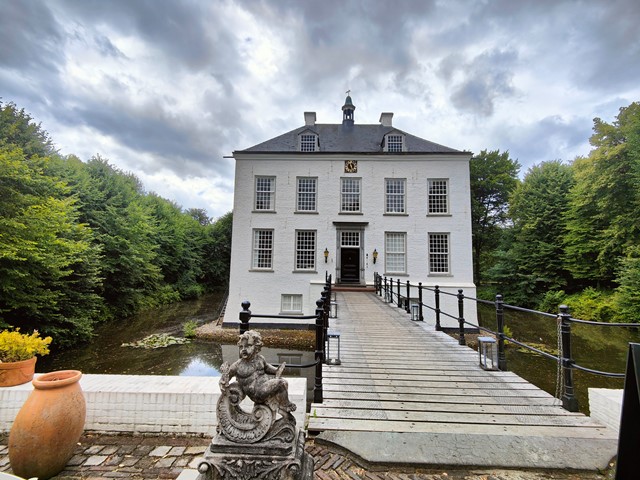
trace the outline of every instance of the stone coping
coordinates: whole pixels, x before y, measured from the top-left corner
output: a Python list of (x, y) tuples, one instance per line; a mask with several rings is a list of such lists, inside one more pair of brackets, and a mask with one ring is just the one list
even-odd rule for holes
[[(218, 384), (219, 377), (158, 376), (148, 375), (116, 375), (84, 374), (80, 382), (87, 404), (85, 430), (97, 432), (199, 434), (213, 435), (217, 424), (216, 407), (220, 392)], [(19, 410), (33, 389), (31, 382), (19, 386), (0, 388), (0, 433), (9, 431)], [(306, 408), (307, 378), (286, 377), (289, 384), (289, 397), (298, 408), (294, 414), (298, 426), (303, 426)], [(250, 411), (251, 401), (246, 399), (243, 405)]]

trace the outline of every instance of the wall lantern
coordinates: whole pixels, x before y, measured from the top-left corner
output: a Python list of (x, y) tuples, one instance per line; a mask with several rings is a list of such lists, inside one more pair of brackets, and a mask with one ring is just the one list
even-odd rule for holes
[(327, 248), (325, 248), (324, 252), (323, 252), (325, 263), (327, 263), (328, 262), (329, 252)]
[(484, 336), (477, 337), (478, 344), (479, 364), (482, 369), (487, 370), (498, 370), (498, 363), (497, 354), (496, 339), (492, 337)]
[(340, 331), (330, 330), (327, 333), (327, 341), (326, 360), (326, 364), (331, 365), (341, 365), (340, 352)]
[(331, 301), (330, 304), (329, 317), (332, 318), (337, 318), (338, 314), (338, 305), (336, 301)]
[(373, 262), (375, 265), (378, 257), (378, 253), (376, 249), (375, 248), (372, 255), (373, 259)]

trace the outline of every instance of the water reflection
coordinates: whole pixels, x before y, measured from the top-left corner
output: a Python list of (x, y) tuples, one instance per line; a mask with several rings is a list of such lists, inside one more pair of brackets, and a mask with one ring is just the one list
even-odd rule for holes
[[(95, 338), (88, 344), (66, 351), (53, 353), (37, 360), (36, 371), (40, 373), (58, 370), (76, 369), (88, 374), (128, 374), (151, 375), (202, 376), (218, 376), (221, 364), (225, 361), (231, 363), (238, 359), (238, 348), (235, 344), (225, 345), (207, 341), (195, 340), (188, 344), (170, 346), (165, 348), (149, 349), (126, 347), (121, 347), (122, 343), (127, 343), (139, 340), (152, 333), (167, 333), (178, 336), (182, 336), (182, 325), (188, 320), (194, 320), (200, 324), (212, 321), (215, 312), (222, 298), (222, 294), (218, 293), (204, 296), (196, 300), (181, 302), (118, 321), (102, 325), (96, 331)], [(278, 364), (283, 362), (299, 364), (312, 363), (314, 358), (314, 352), (283, 349), (263, 348), (261, 353), (269, 363)], [(314, 368), (296, 369), (287, 368), (283, 375), (296, 377), (301, 376), (307, 378), (308, 398), (312, 398), (312, 390), (314, 382)]]

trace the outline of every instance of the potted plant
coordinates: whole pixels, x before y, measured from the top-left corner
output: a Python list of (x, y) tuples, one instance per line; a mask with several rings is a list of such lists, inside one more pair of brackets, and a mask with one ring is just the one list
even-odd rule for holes
[(49, 353), (49, 346), (52, 340), (51, 337), (40, 338), (39, 331), (34, 331), (31, 335), (20, 333), (19, 328), (12, 331), (8, 330), (0, 331), (0, 387), (7, 387), (26, 383), (32, 380), (35, 372), (36, 355), (45, 355)]

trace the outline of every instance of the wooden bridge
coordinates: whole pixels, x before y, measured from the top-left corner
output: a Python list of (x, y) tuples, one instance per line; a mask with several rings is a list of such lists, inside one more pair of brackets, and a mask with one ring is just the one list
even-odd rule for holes
[(385, 303), (373, 293), (337, 292), (338, 318), (331, 320), (331, 329), (341, 332), (341, 366), (323, 366), (324, 398), (322, 403), (312, 404), (307, 430), (318, 435), (316, 441), (330, 443), (346, 449), (372, 463), (442, 466), (453, 465), (525, 468), (563, 468), (593, 470), (605, 468), (617, 450), (617, 434), (582, 414), (565, 411), (558, 400), (511, 372), (485, 371), (478, 366), (478, 353), (424, 322), (412, 322), (404, 311)]

